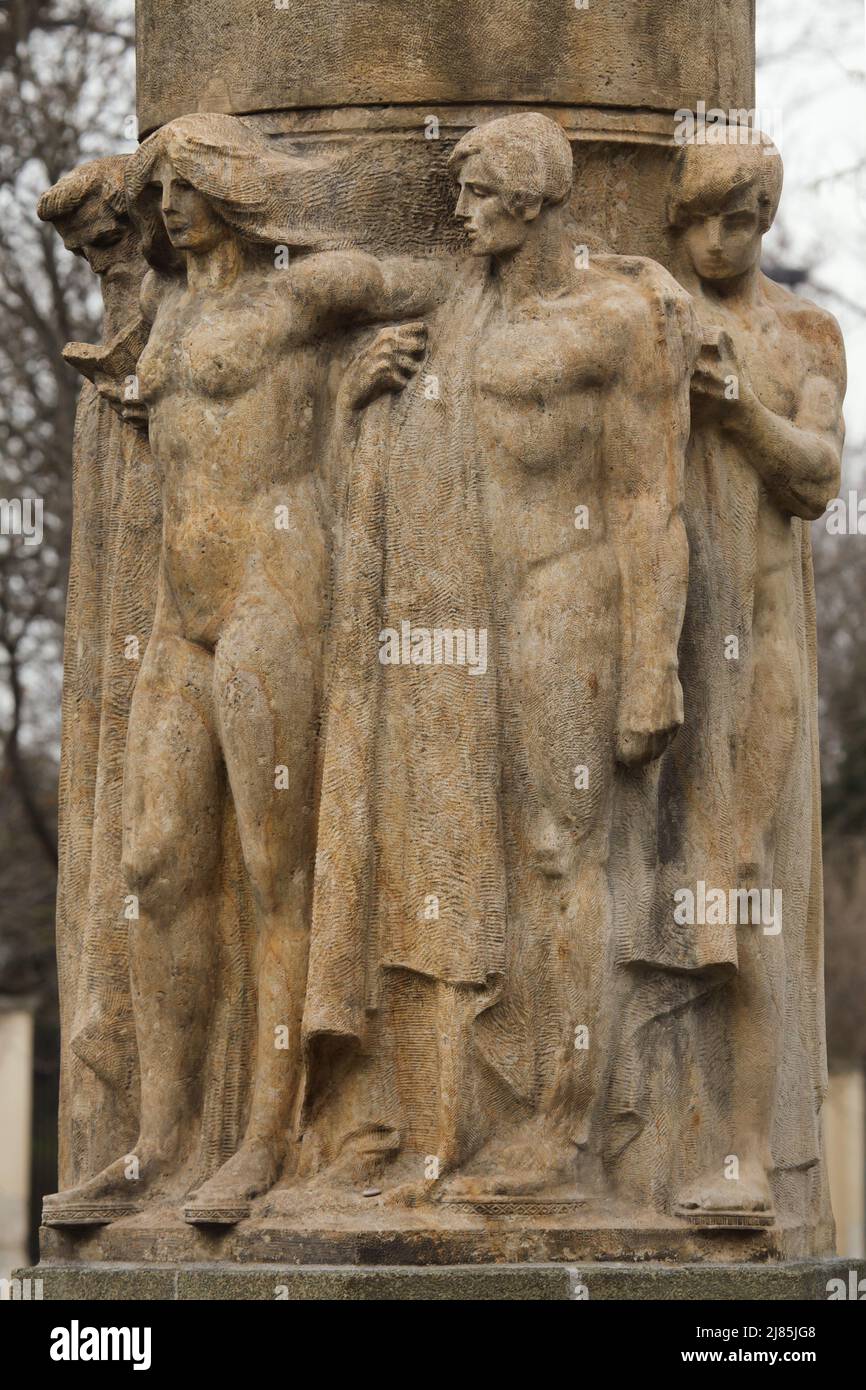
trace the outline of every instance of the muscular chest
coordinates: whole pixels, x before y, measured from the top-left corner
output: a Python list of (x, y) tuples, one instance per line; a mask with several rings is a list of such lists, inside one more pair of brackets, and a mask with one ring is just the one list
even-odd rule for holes
[(554, 468), (566, 458), (572, 459), (582, 437), (593, 434), (594, 407), (601, 378), (599, 354), (590, 325), (540, 320), (513, 324), (490, 333), (477, 351), (473, 373), (473, 390), (476, 413), (483, 436), (531, 471)]

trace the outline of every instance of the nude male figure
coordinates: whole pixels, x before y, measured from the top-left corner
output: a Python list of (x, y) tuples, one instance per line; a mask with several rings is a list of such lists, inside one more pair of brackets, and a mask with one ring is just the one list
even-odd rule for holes
[[(608, 866), (616, 768), (649, 765), (665, 751), (683, 719), (676, 650), (685, 606), (688, 554), (681, 513), (682, 465), (686, 437), (691, 318), (686, 298), (667, 273), (647, 260), (593, 257), (585, 269), (568, 229), (566, 206), (573, 180), (570, 144), (556, 123), (538, 114), (494, 121), (468, 133), (450, 161), (460, 190), (455, 214), (465, 222), (472, 254), (486, 266), (487, 323), (470, 380), (485, 496), (486, 533), (497, 616), (505, 744), (504, 786), (509, 864), (510, 983), (530, 1010), (535, 1077), (534, 1118), (505, 1142), (494, 1141), (449, 1187), (452, 1195), (525, 1193), (578, 1182), (578, 1153), (586, 1148), (599, 1078), (603, 964), (612, 929)], [(588, 1048), (576, 1046), (580, 1026), (588, 1028)]]
[[(838, 490), (843, 436), (844, 352), (838, 326), (830, 314), (769, 280), (760, 270), (762, 239), (774, 220), (782, 189), (782, 164), (776, 148), (762, 136), (752, 143), (686, 147), (670, 203), (670, 220), (679, 241), (679, 277), (695, 297), (705, 343), (691, 384), (693, 431), (688, 468), (707, 470), (726, 510), (716, 518), (727, 554), (729, 610), (723, 617), (724, 630), (739, 640), (739, 654), (730, 667), (736, 686), (736, 870), (740, 889), (772, 889), (777, 823), (786, 780), (802, 734), (811, 684), (797, 589), (808, 539), (803, 524), (819, 517)], [(718, 1164), (682, 1192), (679, 1205), (684, 1212), (771, 1212), (771, 1137), (783, 1017), (786, 937), (783, 902), (781, 932), (765, 933), (759, 925), (736, 925), (736, 974), (731, 984), (733, 1075), (731, 1091), (731, 1133), (720, 1137)], [(724, 1170), (728, 1154), (739, 1159), (736, 1179)], [(718, 678), (725, 680), (727, 663), (720, 652)]]

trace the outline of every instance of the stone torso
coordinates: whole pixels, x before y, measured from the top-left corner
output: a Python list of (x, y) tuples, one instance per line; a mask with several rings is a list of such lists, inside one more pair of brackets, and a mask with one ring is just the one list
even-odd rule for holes
[[(772, 291), (746, 313), (736, 313), (703, 296), (698, 299), (698, 309), (703, 326), (724, 329), (731, 337), (745, 373), (761, 403), (776, 415), (796, 422), (806, 385), (817, 364), (804, 329), (816, 320), (820, 312), (788, 295), (777, 298), (779, 291)], [(705, 413), (693, 397), (693, 451), (718, 450), (725, 461), (727, 485), (733, 490), (735, 508), (741, 525), (754, 535), (753, 569), (750, 575), (743, 575), (743, 583), (754, 584), (759, 571), (766, 576), (775, 571), (788, 571), (792, 557), (792, 517), (768, 490), (750, 458), (750, 444), (719, 428), (716, 416)]]
[[(584, 271), (570, 293), (551, 299), (531, 299), (510, 313), (501, 308), (478, 351), (474, 368), (473, 391), (489, 520), (493, 568), (498, 580), (520, 588), (530, 573), (546, 568), (568, 572), (576, 565), (599, 579), (609, 566), (606, 562), (605, 474), (617, 462), (605, 456), (605, 405), (616, 382), (621, 341), (611, 326), (627, 308), (631, 290), (608, 277)], [(588, 515), (575, 512), (586, 507)]]
[(287, 507), (288, 527), (297, 547), (321, 549), (320, 495), (315, 474), (323, 378), (319, 349), (312, 341), (303, 303), (296, 311), (281, 279), (246, 275), (227, 291), (198, 294), (174, 288), (163, 297), (138, 371), (140, 395), (148, 407), (152, 452), (161, 476), (164, 513), (164, 577), (174, 597), (185, 636), (211, 641), (218, 615), (255, 557), (280, 568), (286, 537), (275, 525), (275, 507)]

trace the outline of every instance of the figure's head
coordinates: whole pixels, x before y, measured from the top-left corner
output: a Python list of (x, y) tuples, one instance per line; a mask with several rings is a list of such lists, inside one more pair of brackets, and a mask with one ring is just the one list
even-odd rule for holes
[(686, 146), (681, 154), (669, 206), (668, 222), (678, 233), (693, 268), (701, 279), (720, 284), (740, 277), (759, 265), (762, 239), (775, 217), (781, 195), (783, 172), (778, 149), (762, 135), (755, 143)]
[(88, 162), (63, 177), (42, 195), (37, 208), (39, 218), (53, 224), (69, 250), (86, 260), (95, 274), (105, 277), (139, 254), (139, 242), (128, 213), (124, 193), (124, 172), (129, 156), (113, 156)]
[(547, 208), (562, 206), (571, 194), (574, 163), (569, 142), (559, 125), (547, 117), (533, 112), (496, 119), (467, 133), (455, 147), (448, 164), (460, 188), (455, 214), (463, 220), (474, 255), (506, 255), (515, 251), (527, 240), (532, 225)]
[(160, 211), (169, 242), (176, 251), (204, 254), (232, 236), (229, 225), (218, 213), (214, 204), (198, 187), (178, 171), (168, 152), (154, 167), (154, 184), (160, 191)]
[(205, 254), (227, 238), (236, 238), (264, 251), (279, 245), (313, 248), (323, 244), (320, 235), (289, 224), (288, 205), (303, 202), (288, 191), (295, 163), (299, 179), (309, 166), (284, 154), (245, 120), (224, 114), (202, 113), (177, 118), (150, 136), (130, 158), (126, 178), (126, 196), (132, 219), (140, 229), (147, 259), (161, 270), (177, 270), (187, 255)]

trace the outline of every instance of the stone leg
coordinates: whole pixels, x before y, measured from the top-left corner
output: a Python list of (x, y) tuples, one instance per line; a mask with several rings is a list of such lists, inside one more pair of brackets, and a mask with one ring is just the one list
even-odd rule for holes
[(769, 1224), (774, 1218), (770, 1178), (773, 1165), (770, 1143), (775, 1103), (784, 1013), (785, 968), (783, 934), (765, 935), (761, 925), (744, 925), (737, 928), (738, 971), (730, 986), (730, 1043), (733, 1065), (730, 1099), (730, 1142), (721, 1141), (715, 1166), (682, 1191), (676, 1208), (679, 1215), (708, 1225), (721, 1216), (740, 1219), (743, 1224)]
[(575, 1198), (591, 1165), (580, 1158), (589, 1146), (590, 1127), (602, 1064), (603, 970), (612, 917), (607, 865), (613, 774), (613, 735), (617, 701), (616, 658), (618, 639), (613, 605), (604, 601), (605, 568), (599, 565), (598, 591), (581, 594), (579, 629), (571, 617), (584, 577), (570, 565), (551, 568), (528, 585), (504, 639), (509, 671), (508, 706), (514, 729), (513, 766), (509, 769), (519, 804), (515, 917), (521, 935), (515, 968), (531, 1025), (534, 1047), (535, 1101), (533, 1118), (487, 1146), (449, 1187), (453, 1194), (524, 1195), (568, 1188)]
[(737, 758), (738, 864), (744, 887), (772, 887), (772, 847), (779, 808), (796, 746), (799, 696), (802, 686), (800, 659), (791, 618), (794, 602), (790, 574), (777, 571), (758, 576), (755, 598), (755, 614), (752, 636), (753, 662), (751, 684), (744, 713), (746, 721)]
[(313, 809), (316, 723), (320, 701), (321, 658), (316, 625), (308, 621), (302, 629), (284, 598), (264, 584), (241, 601), (217, 645), (214, 693), (218, 727), (237, 816), (241, 846), (252, 889), (257, 922), (256, 969), (258, 992), (257, 1043), (250, 1114), (242, 1147), (196, 1194), (186, 1211), (187, 1219), (236, 1220), (247, 1212), (250, 1198), (272, 1187), (285, 1161), (301, 1065), (300, 1031), (306, 981), (313, 860)]
[(130, 919), (129, 942), (132, 992), (141, 1075), (141, 1132), (135, 1148), (79, 1187), (46, 1200), (46, 1220), (58, 1224), (106, 1219), (131, 1206), (176, 1173), (200, 1103), (200, 1081), (218, 951), (214, 930), (223, 779), (211, 708), (212, 659), (204, 649), (157, 628), (150, 641), (132, 703), (124, 780), (124, 833), (123, 872), (128, 895), (125, 906), (138, 914)]

